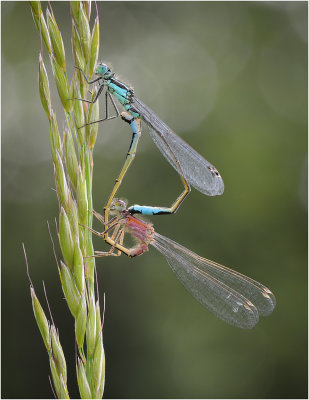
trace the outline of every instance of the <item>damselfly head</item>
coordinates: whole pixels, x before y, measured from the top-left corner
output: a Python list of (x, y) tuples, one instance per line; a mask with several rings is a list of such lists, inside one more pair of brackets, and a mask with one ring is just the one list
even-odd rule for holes
[(97, 66), (95, 73), (97, 75), (103, 76), (102, 77), (103, 79), (107, 79), (114, 75), (110, 69), (106, 64), (100, 62)]
[(127, 209), (127, 205), (126, 201), (116, 198), (112, 201), (110, 208), (110, 213), (113, 215), (121, 214), (122, 213)]

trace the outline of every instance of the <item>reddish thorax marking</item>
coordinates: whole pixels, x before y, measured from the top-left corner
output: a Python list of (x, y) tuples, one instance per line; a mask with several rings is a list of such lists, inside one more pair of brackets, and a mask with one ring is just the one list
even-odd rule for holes
[(136, 246), (129, 249), (129, 256), (134, 257), (142, 254), (148, 250), (148, 244), (153, 241), (154, 229), (152, 225), (141, 220), (133, 216), (126, 212), (124, 212), (125, 217), (122, 221), (123, 226), (124, 225), (126, 232), (130, 233), (138, 242)]

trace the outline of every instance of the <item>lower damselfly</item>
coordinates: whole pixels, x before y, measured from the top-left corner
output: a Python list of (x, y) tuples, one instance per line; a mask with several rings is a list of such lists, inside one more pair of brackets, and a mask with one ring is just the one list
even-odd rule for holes
[[(114, 218), (108, 223), (108, 227), (103, 233), (88, 227), (93, 233), (103, 238), (111, 247), (109, 252), (95, 251), (93, 257), (118, 256), (123, 253), (131, 258), (142, 254), (149, 250), (147, 246), (151, 245), (164, 255), (173, 272), (193, 297), (216, 316), (229, 324), (245, 329), (252, 329), (257, 323), (260, 316), (266, 316), (272, 313), (276, 304), (275, 296), (268, 288), (256, 281), (242, 274), (224, 266), (199, 256), (174, 241), (155, 232), (152, 224), (145, 222), (131, 214), (130, 210), (124, 201), (114, 198), (110, 208)], [(124, 245), (124, 238), (126, 233), (130, 234), (136, 241), (136, 245), (129, 248)], [(100, 222), (105, 223), (103, 216), (93, 210), (94, 215)], [(106, 236), (107, 232), (112, 232), (111, 236)]]

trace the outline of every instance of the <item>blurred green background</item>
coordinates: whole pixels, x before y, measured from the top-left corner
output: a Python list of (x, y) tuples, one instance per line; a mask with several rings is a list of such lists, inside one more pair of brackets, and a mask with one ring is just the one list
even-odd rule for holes
[[(106, 354), (106, 398), (307, 398), (307, 47), (307, 2), (99, 2), (101, 38), (100, 58), (112, 66), (120, 78), (134, 86), (136, 94), (180, 135), (219, 169), (225, 182), (225, 192), (221, 197), (208, 198), (194, 190), (176, 215), (151, 218), (157, 231), (177, 241), (200, 255), (231, 267), (267, 285), (276, 294), (277, 306), (271, 317), (263, 318), (252, 331), (245, 331), (226, 325), (200, 306), (186, 291), (173, 274), (164, 258), (152, 248), (146, 255), (130, 260), (124, 256), (97, 261), (101, 299), (106, 295), (104, 342)], [(48, 358), (32, 313), (28, 282), (21, 244), (25, 243), (33, 282), (41, 302), (45, 305), (42, 284), (44, 280), (55, 323), (59, 330), (68, 365), (70, 395), (76, 399), (74, 334), (73, 321), (63, 298), (46, 222), (50, 222), (55, 237), (54, 221), (58, 213), (49, 143), (48, 123), (40, 102), (37, 82), (40, 42), (27, 2), (2, 2), (2, 317), (2, 398), (53, 398), (48, 379), (49, 371)], [(178, 176), (153, 145), (145, 127), (136, 159), (119, 193), (133, 203), (168, 206), (183, 189)], [(128, 126), (117, 120), (100, 125), (94, 157), (94, 208), (101, 211), (124, 159), (131, 138)], [(70, 37), (71, 27), (68, 3), (51, 3), (65, 42), (69, 71), (73, 72)], [(95, 248), (102, 250), (108, 247), (95, 237)], [(57, 111), (59, 127), (64, 125), (64, 115)], [(52, 84), (54, 106), (59, 102)], [(50, 62), (45, 51), (46, 66)]]

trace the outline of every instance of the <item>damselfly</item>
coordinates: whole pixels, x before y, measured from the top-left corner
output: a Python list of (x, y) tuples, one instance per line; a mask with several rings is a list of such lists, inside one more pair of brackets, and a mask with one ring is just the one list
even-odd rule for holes
[[(121, 114), (122, 118), (130, 124), (133, 134), (131, 143), (126, 160), (119, 176), (123, 178), (134, 158), (141, 131), (141, 119), (147, 124), (149, 131), (151, 137), (163, 155), (179, 174), (184, 186), (184, 191), (169, 208), (164, 207), (164, 213), (172, 213), (176, 212), (181, 203), (190, 191), (190, 184), (204, 194), (211, 196), (220, 195), (224, 192), (224, 183), (217, 169), (177, 135), (148, 107), (134, 95), (134, 90), (116, 78), (108, 66), (102, 63), (98, 63), (95, 73), (98, 77), (89, 81), (83, 71), (79, 68), (88, 84), (98, 83), (99, 87), (96, 95), (92, 101), (80, 98), (74, 98), (89, 103), (95, 103), (105, 88), (106, 116), (96, 121), (90, 121), (87, 125), (115, 118), (119, 116), (120, 114), (113, 98), (114, 95), (127, 112)], [(117, 114), (111, 117), (109, 114), (108, 102), (109, 98)], [(119, 186), (116, 182), (113, 192), (115, 196)], [(109, 205), (104, 206), (108, 210)]]
[[(266, 316), (272, 313), (276, 304), (275, 296), (268, 288), (252, 279), (233, 270), (197, 255), (179, 244), (155, 232), (153, 226), (133, 216), (125, 202), (114, 198), (111, 207), (111, 212), (116, 216), (109, 222), (107, 230), (113, 232), (111, 237), (106, 240), (106, 231), (101, 233), (89, 228), (94, 234), (104, 238), (111, 247), (110, 252), (95, 251), (94, 257), (103, 257), (107, 255), (119, 256), (122, 252), (131, 258), (142, 254), (148, 250), (148, 245), (152, 245), (166, 257), (168, 263), (175, 274), (192, 296), (219, 318), (228, 323), (244, 329), (252, 329), (258, 321), (260, 316)], [(136, 246), (129, 248), (125, 247), (123, 243), (125, 233), (129, 233), (136, 241)], [(104, 218), (99, 213), (92, 211), (96, 218), (104, 224)]]

